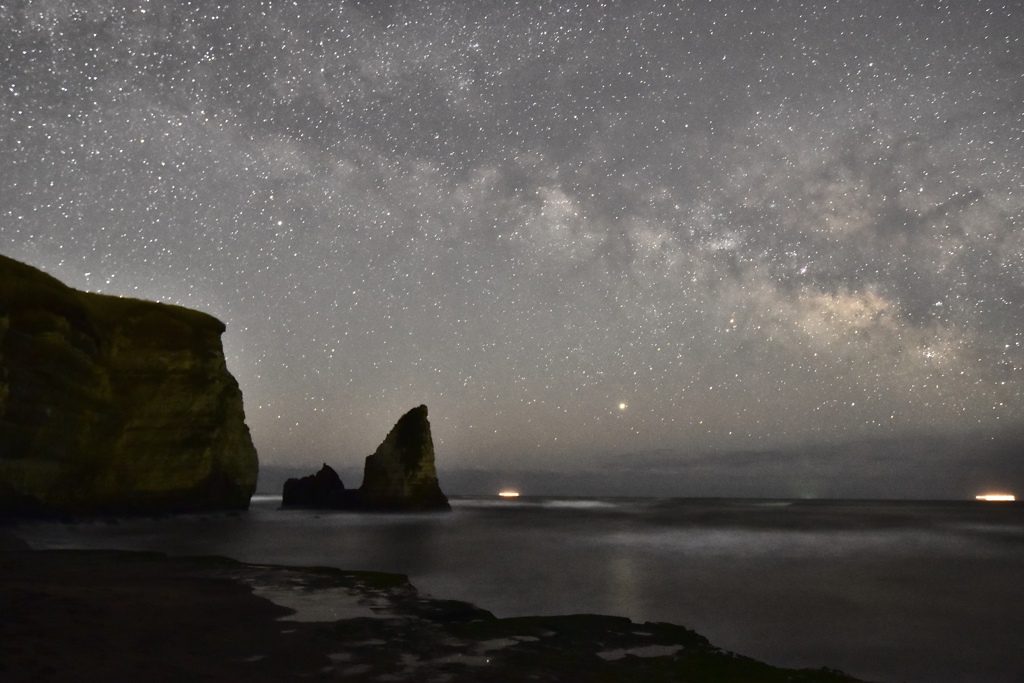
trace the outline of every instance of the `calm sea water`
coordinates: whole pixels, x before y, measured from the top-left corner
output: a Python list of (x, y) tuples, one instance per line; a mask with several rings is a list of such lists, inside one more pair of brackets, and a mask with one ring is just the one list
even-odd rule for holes
[(891, 683), (1024, 681), (1024, 508), (1020, 504), (672, 499), (454, 499), (452, 514), (361, 514), (279, 510), (279, 498), (257, 497), (247, 514), (23, 526), (19, 533), (34, 546), (145, 549), (181, 554), (221, 554), (244, 561), (390, 571), (407, 574), (421, 591), (435, 596), (467, 600), (500, 616), (599, 613), (627, 616), (638, 621), (668, 621), (694, 628), (719, 646), (778, 665), (797, 667), (832, 666), (866, 679)]

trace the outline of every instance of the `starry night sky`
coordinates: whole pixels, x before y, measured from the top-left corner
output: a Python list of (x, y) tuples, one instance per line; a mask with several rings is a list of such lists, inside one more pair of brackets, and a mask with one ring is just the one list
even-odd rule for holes
[(362, 461), (406, 409), (428, 403), (440, 467), (586, 467), (635, 453), (706, 453), (944, 434), (990, 435), (1024, 426), (1024, 12), (1016, 2), (869, 1), (487, 2), (144, 2), (124, 6), (98, 0), (0, 1), (0, 252), (43, 269), (76, 288), (182, 304), (224, 319), (229, 367), (242, 385), (249, 424), (263, 463), (318, 463), (326, 457)]

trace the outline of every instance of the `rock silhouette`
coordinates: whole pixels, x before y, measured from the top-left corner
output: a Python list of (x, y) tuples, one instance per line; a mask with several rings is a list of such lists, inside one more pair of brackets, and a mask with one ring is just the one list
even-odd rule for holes
[(450, 510), (450, 505), (438, 482), (427, 406), (421, 404), (401, 417), (372, 455), (366, 457), (362, 487), (357, 490), (347, 490), (332, 468), (325, 464), (318, 473), (299, 479), (290, 479), (285, 482), (281, 504), (286, 507), (380, 510)]
[(282, 498), (282, 505), (286, 507), (301, 507), (322, 509), (339, 508), (345, 508), (348, 500), (359, 493), (354, 490), (346, 490), (342, 481), (333, 468), (325, 463), (317, 473), (301, 478), (290, 478), (284, 483)]

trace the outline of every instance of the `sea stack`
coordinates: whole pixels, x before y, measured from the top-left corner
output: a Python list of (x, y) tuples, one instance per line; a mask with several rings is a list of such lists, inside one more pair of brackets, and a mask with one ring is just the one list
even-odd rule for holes
[(317, 473), (300, 478), (289, 478), (284, 485), (282, 495), (282, 507), (297, 507), (317, 509), (334, 509), (345, 508), (358, 492), (354, 490), (346, 490), (342, 481), (336, 471), (325, 463)]
[(225, 324), (210, 315), (176, 306), (78, 291), (29, 266), (0, 255), (0, 514), (34, 515), (163, 513), (247, 508), (256, 484), (259, 462), (245, 421), (241, 390), (226, 366), (221, 339)]
[(440, 488), (436, 474), (433, 444), (425, 405), (420, 405), (401, 417), (372, 455), (366, 457), (362, 487), (358, 489), (345, 489), (336, 472), (326, 464), (316, 474), (298, 479), (288, 479), (283, 486), (282, 506), (295, 508), (392, 511), (450, 510), (448, 499)]
[(436, 473), (434, 451), (426, 405), (419, 405), (401, 417), (372, 455), (367, 456), (364, 469), (364, 478), (359, 495), (366, 507), (396, 509), (451, 509), (448, 500), (440, 488)]

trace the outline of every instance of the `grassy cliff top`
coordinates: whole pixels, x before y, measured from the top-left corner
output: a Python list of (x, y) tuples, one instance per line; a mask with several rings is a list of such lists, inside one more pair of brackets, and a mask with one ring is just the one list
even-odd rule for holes
[(130, 298), (81, 291), (70, 287), (42, 271), (13, 259), (0, 255), (0, 316), (12, 314), (28, 317), (43, 311), (66, 318), (72, 326), (94, 338), (100, 338), (99, 330), (128, 325), (144, 339), (171, 341), (196, 334), (220, 336), (225, 330), (225, 324), (209, 314), (179, 306)]

